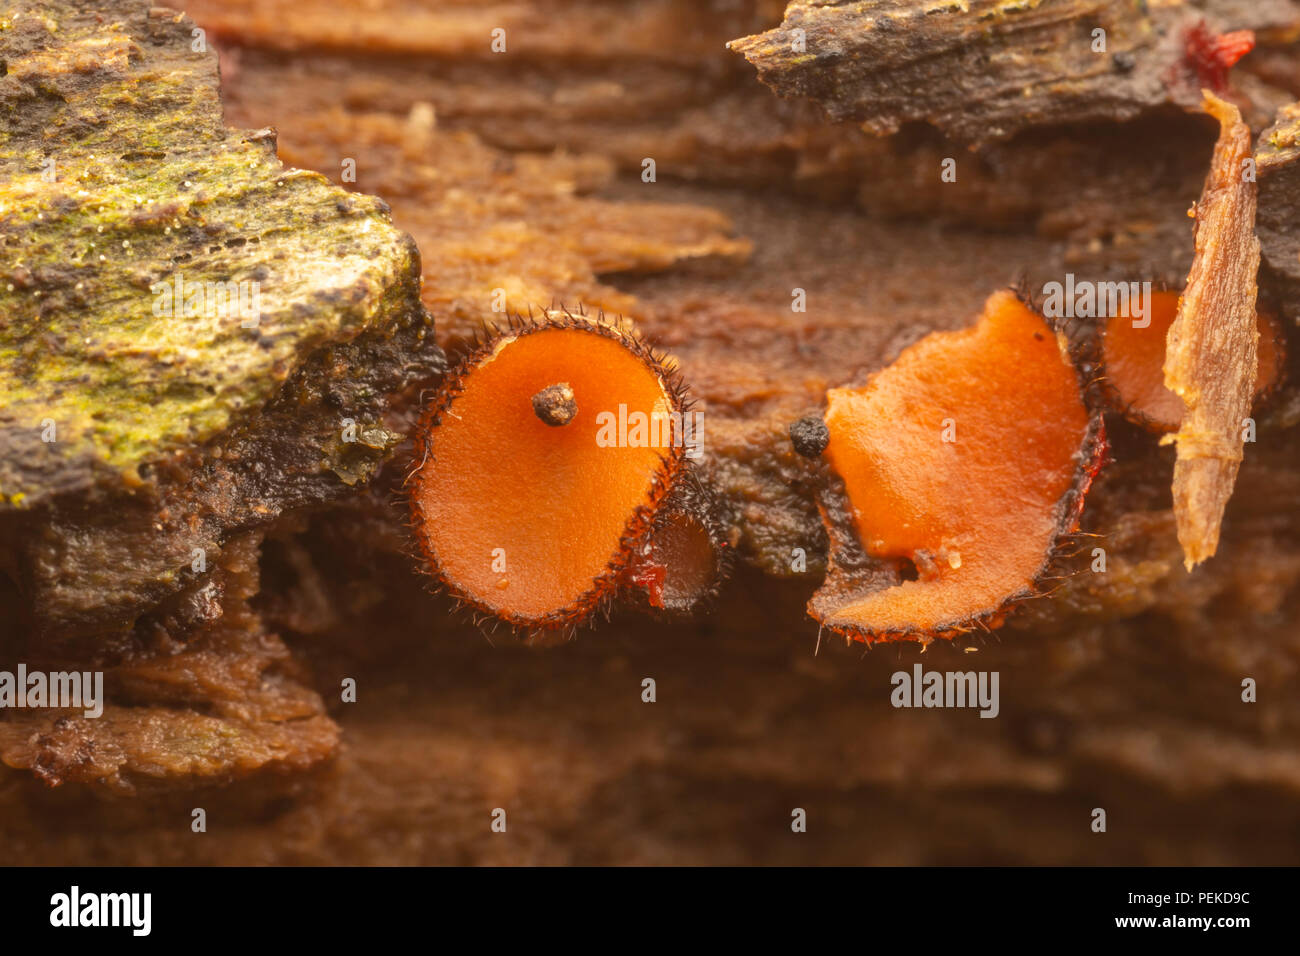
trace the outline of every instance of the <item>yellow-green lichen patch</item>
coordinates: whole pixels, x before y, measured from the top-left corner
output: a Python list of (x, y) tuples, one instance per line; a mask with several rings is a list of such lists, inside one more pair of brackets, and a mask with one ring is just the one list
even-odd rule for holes
[(0, 104), (7, 134), (0, 143), (0, 510), (130, 474), (143, 464), (195, 448), (257, 412), (308, 354), (329, 343), (346, 341), (393, 318), (389, 291), (411, 281), (419, 266), (410, 240), (393, 228), (382, 201), (341, 191), (317, 173), (285, 169), (276, 156), (273, 133), (227, 131), (222, 122), (215, 54), (200, 43), (188, 18), (141, 1), (116, 0), (85, 13), (72, 1), (19, 3), (0, 34), (0, 58), (8, 70)]

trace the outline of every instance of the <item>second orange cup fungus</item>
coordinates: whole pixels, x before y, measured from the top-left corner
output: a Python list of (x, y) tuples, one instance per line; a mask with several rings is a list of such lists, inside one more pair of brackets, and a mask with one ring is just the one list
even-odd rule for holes
[[(1158, 291), (1151, 294), (1149, 325), (1144, 317), (1135, 328), (1130, 312), (1122, 310), (1108, 320), (1102, 333), (1101, 348), (1106, 390), (1112, 404), (1130, 420), (1156, 433), (1177, 431), (1185, 411), (1182, 400), (1165, 386), (1164, 367), (1168, 331), (1176, 318), (1179, 294), (1173, 291)], [(1271, 391), (1281, 380), (1284, 358), (1284, 338), (1278, 320), (1262, 310), (1257, 316), (1259, 334), (1257, 353), (1256, 402)]]
[(449, 376), (421, 423), (424, 457), (408, 480), (417, 541), (435, 576), (452, 595), (481, 613), (531, 632), (563, 628), (583, 620), (622, 589), (662, 587), (664, 582), (643, 581), (646, 551), (667, 546), (652, 544), (657, 530), (666, 528), (659, 513), (690, 464), (683, 441), (684, 392), (669, 366), (633, 335), (616, 326), (564, 313), (548, 315), (544, 322), (520, 321), (482, 346)]
[(823, 506), (832, 545), (828, 578), (809, 603), (809, 613), (828, 628), (865, 642), (946, 637), (980, 626), (997, 626), (1014, 603), (1033, 595), (1062, 535), (1075, 530), (1083, 499), (1103, 456), (1102, 421), (1085, 406), (1083, 387), (1063, 337), (1008, 290), (989, 297), (978, 324), (962, 331), (931, 333), (861, 387), (830, 390), (824, 421), (830, 438), (824, 455), (842, 485), (832, 490)]
[(630, 562), (625, 581), (631, 589), (640, 592), (644, 604), (657, 611), (685, 612), (711, 602), (731, 568), (733, 553), (721, 504), (707, 487), (688, 473), (656, 516), (651, 532)]

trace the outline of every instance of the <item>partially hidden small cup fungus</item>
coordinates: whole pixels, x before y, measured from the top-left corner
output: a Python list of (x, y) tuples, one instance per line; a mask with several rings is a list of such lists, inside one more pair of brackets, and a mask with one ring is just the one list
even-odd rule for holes
[(656, 516), (650, 533), (633, 557), (624, 578), (626, 584), (651, 610), (680, 613), (693, 611), (712, 602), (732, 568), (734, 549), (728, 535), (730, 526), (720, 500), (692, 469), (687, 472)]
[[(1168, 332), (1177, 315), (1179, 292), (1160, 289), (1150, 294), (1149, 314), (1135, 318), (1132, 309), (1122, 308), (1106, 321), (1101, 337), (1102, 384), (1108, 403), (1131, 421), (1154, 433), (1166, 433), (1178, 430), (1185, 412), (1183, 401), (1165, 385), (1164, 367)], [(1258, 332), (1255, 403), (1263, 401), (1282, 381), (1285, 358), (1284, 334), (1278, 319), (1269, 312), (1260, 309), (1257, 313)]]
[(564, 312), (548, 312), (542, 320), (518, 319), (483, 343), (450, 374), (424, 413), (418, 432), (420, 451), (408, 483), (416, 542), (433, 575), (451, 595), (486, 619), (500, 620), (540, 640), (547, 633), (566, 632), (609, 604), (618, 592), (664, 584), (636, 580), (633, 563), (644, 572), (644, 556), (666, 513), (664, 507), (692, 463), (683, 434), (683, 415), (689, 414), (685, 390), (671, 365), (622, 326)]
[(825, 627), (861, 642), (950, 638), (976, 627), (996, 628), (1016, 604), (1038, 593), (1039, 583), (1051, 566), (1061, 537), (1077, 530), (1083, 499), (1105, 455), (1102, 417), (1091, 413), (1065, 338), (1009, 290), (989, 297), (978, 322), (968, 329), (933, 333), (913, 345), (861, 387), (830, 390), (824, 420), (829, 437), (824, 455), (833, 476), (820, 505), (831, 543), (827, 578), (809, 602), (809, 613)]

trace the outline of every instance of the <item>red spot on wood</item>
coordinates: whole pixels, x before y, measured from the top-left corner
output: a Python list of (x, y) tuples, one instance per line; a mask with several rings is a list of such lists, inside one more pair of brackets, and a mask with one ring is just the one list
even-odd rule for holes
[(1250, 30), (1239, 30), (1217, 35), (1203, 20), (1189, 30), (1186, 37), (1186, 60), (1195, 70), (1200, 84), (1219, 92), (1226, 88), (1228, 70), (1254, 48), (1256, 41), (1254, 32)]

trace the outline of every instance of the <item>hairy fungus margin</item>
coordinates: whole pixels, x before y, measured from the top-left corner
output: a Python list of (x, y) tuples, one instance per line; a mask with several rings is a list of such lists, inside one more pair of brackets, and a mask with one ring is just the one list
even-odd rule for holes
[[(661, 357), (622, 327), (566, 313), (548, 313), (544, 320), (518, 319), (482, 344), (451, 373), (421, 420), (422, 458), (408, 480), (417, 544), (433, 575), (450, 594), (479, 613), (530, 633), (568, 629), (608, 603), (618, 589), (629, 561), (638, 554), (686, 461), (679, 433), (686, 399), (677, 374)], [(549, 421), (539, 415), (533, 398), (560, 383), (571, 393), (571, 413)]]
[(1035, 594), (1062, 535), (1076, 530), (1084, 498), (1105, 454), (1102, 417), (1090, 413), (1065, 338), (1011, 292), (1001, 291), (988, 298), (979, 321), (969, 329), (929, 334), (859, 388), (831, 389), (824, 420), (830, 435), (826, 456), (834, 477), (821, 506), (831, 543), (830, 572), (809, 603), (808, 612), (824, 626), (862, 642), (950, 637), (979, 626), (996, 627), (1015, 604)]

